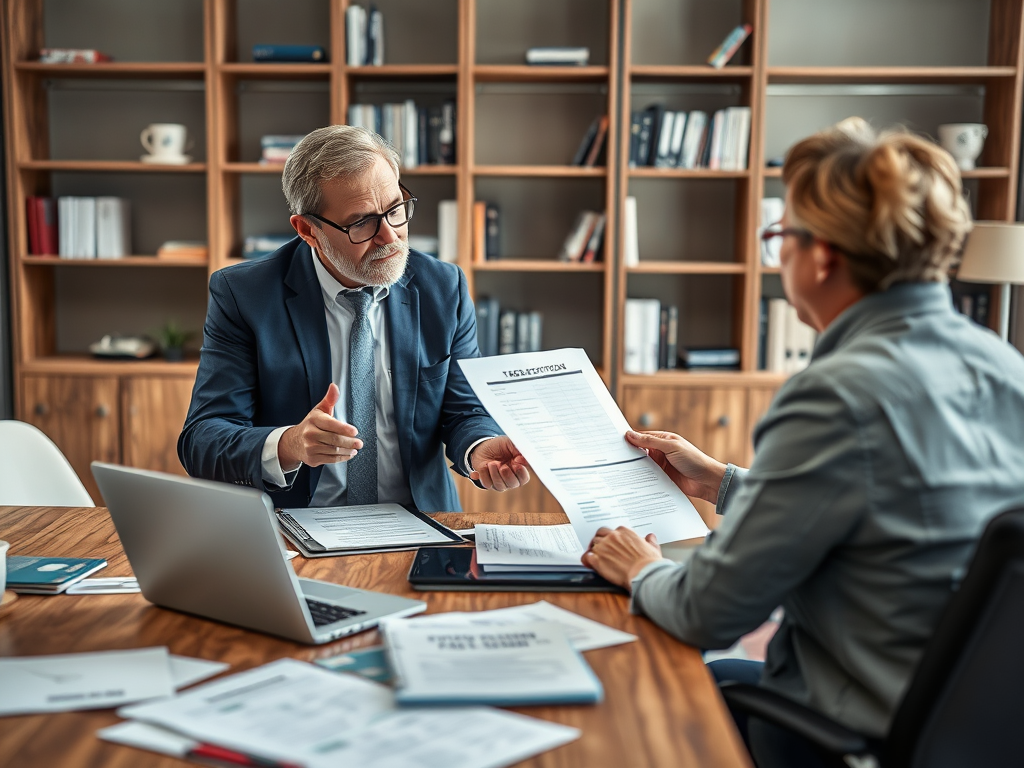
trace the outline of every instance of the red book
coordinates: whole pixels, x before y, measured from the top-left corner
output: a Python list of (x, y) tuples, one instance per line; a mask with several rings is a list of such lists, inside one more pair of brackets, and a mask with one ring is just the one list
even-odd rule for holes
[(57, 203), (54, 197), (37, 197), (37, 216), (40, 240), (40, 254), (58, 256), (59, 248), (57, 210)]
[(39, 198), (31, 196), (26, 199), (26, 208), (28, 228), (28, 255), (38, 255), (43, 252), (41, 249), (39, 219), (39, 209), (36, 203)]
[(600, 120), (597, 132), (585, 159), (583, 163), (583, 167), (593, 167), (597, 160), (605, 140), (609, 125), (609, 118), (606, 114)]

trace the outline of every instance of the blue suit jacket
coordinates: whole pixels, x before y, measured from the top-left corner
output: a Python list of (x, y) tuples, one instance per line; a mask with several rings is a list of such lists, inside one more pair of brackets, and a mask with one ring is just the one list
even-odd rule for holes
[[(269, 257), (213, 273), (201, 360), (189, 412), (178, 442), (178, 456), (191, 476), (254, 486), (271, 494), (276, 506), (307, 507), (316, 488), (322, 469), (303, 466), (290, 490), (264, 486), (260, 457), (267, 435), (276, 427), (298, 424), (324, 396), (331, 381), (330, 349), (322, 294), (309, 246), (297, 237)], [(477, 439), (502, 433), (473, 394), (456, 360), (479, 356), (474, 309), (463, 273), (456, 267), (412, 250), (405, 274), (392, 288), (384, 304), (390, 343), (395, 413), (402, 464), (417, 508), (424, 511), (460, 510), (459, 500), (442, 452), (445, 447), (454, 467), (462, 473), (464, 452)]]

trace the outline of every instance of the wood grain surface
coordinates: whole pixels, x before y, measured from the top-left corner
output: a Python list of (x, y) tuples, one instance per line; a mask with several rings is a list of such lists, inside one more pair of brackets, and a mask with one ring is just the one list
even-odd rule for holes
[[(518, 708), (524, 714), (581, 728), (581, 739), (521, 764), (547, 768), (575, 766), (750, 766), (749, 759), (697, 650), (675, 640), (645, 619), (629, 614), (627, 597), (603, 593), (470, 593), (413, 591), (406, 580), (412, 552), (291, 561), (298, 575), (425, 599), (429, 613), (490, 609), (544, 600), (640, 637), (638, 642), (586, 652), (586, 658), (605, 687), (605, 701), (599, 705)], [(24, 595), (0, 616), (0, 656), (24, 656), (166, 645), (172, 653), (231, 663), (231, 673), (286, 657), (310, 661), (378, 643), (375, 630), (322, 646), (306, 646), (153, 606), (137, 593), (132, 595), (44, 596)], [(94, 737), (97, 729), (120, 721), (111, 709), (63, 714), (0, 718), (0, 765), (22, 768), (181, 766), (183, 761), (105, 742)], [(105, 509), (0, 507), (0, 539), (10, 541), (10, 555), (105, 557), (110, 565), (99, 575), (118, 576), (132, 573)], [(441, 521), (460, 528), (474, 522), (552, 524), (566, 522), (562, 513), (475, 513), (439, 515)]]

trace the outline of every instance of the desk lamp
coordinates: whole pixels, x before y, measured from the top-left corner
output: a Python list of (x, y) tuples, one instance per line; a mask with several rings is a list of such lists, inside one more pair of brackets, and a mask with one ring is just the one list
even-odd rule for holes
[(975, 222), (973, 230), (968, 238), (956, 279), (966, 282), (1002, 283), (1002, 290), (1000, 300), (1000, 335), (1004, 341), (1008, 341), (1010, 297), (1010, 284), (1024, 284), (1024, 224), (1004, 222)]

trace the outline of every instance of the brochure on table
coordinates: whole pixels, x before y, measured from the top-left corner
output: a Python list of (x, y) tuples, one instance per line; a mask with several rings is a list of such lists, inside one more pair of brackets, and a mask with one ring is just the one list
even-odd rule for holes
[(584, 550), (571, 524), (542, 526), (477, 524), (475, 528), (475, 544), (477, 564), (487, 573), (522, 572), (566, 572), (591, 571), (580, 562)]
[(646, 452), (627, 443), (624, 436), (630, 427), (582, 348), (458, 360), (480, 402), (521, 451), (541, 481), (562, 505), (582, 545), (588, 544), (599, 527), (628, 526), (643, 536), (653, 532), (662, 543), (705, 536), (709, 531), (692, 504)]

